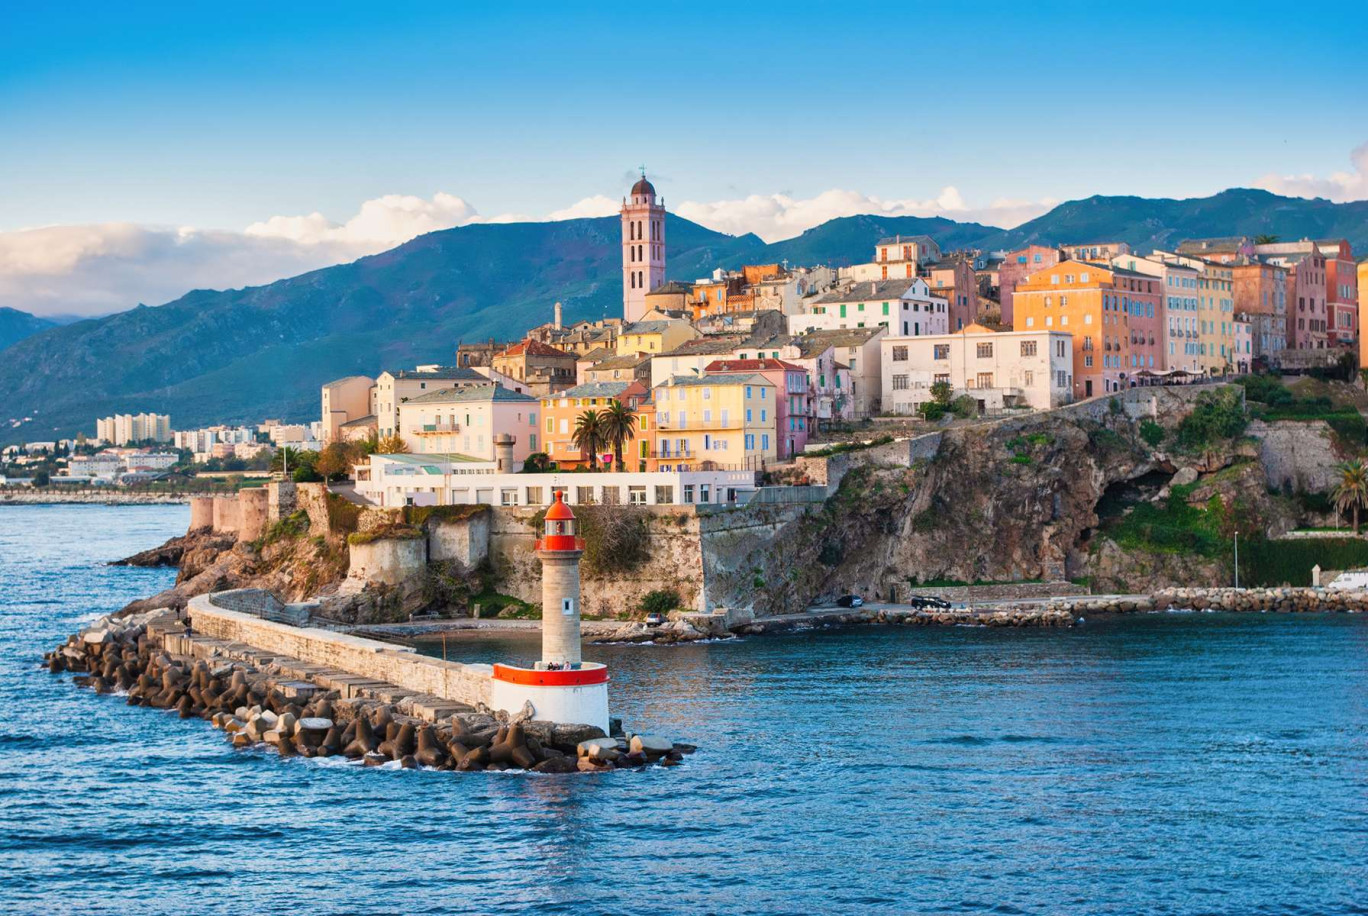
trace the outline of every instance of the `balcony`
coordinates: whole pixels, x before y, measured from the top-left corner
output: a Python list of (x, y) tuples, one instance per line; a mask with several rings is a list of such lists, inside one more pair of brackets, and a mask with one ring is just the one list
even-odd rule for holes
[(461, 429), (461, 424), (423, 424), (423, 425), (412, 427), (409, 431), (411, 435), (420, 436), (447, 435), (459, 433)]

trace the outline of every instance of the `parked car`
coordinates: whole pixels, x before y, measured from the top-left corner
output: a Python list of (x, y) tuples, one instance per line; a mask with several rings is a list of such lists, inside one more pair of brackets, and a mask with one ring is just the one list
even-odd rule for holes
[(846, 594), (837, 599), (837, 605), (841, 607), (856, 608), (863, 606), (864, 602), (862, 597), (854, 594)]
[(651, 626), (662, 626), (666, 621), (665, 616), (659, 612), (650, 612), (645, 618), (646, 625)]
[(911, 607), (915, 609), (949, 609), (953, 606), (948, 602), (938, 597), (913, 595), (909, 597), (906, 603)]

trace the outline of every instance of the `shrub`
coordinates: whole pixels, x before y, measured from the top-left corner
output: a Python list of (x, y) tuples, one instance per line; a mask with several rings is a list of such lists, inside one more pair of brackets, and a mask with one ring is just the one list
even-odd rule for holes
[(962, 395), (951, 402), (950, 409), (958, 418), (967, 419), (977, 416), (979, 412), (978, 403), (975, 399), (967, 395)]
[(1165, 436), (1165, 432), (1162, 426), (1150, 419), (1144, 419), (1139, 426), (1139, 432), (1142, 439), (1151, 447), (1156, 447), (1161, 444)]
[(677, 591), (673, 589), (659, 589), (648, 592), (640, 601), (639, 609), (646, 613), (666, 613), (680, 607), (681, 600)]
[(356, 531), (358, 527), (361, 507), (334, 493), (326, 492), (326, 505), (329, 525), (329, 529), (333, 534), (345, 535)]
[(1368, 565), (1368, 541), (1350, 537), (1341, 539), (1269, 540), (1254, 538), (1247, 541), (1242, 537), (1239, 548), (1240, 556), (1240, 584), (1247, 587), (1276, 586), (1286, 583), (1295, 586), (1309, 586), (1311, 566), (1319, 565), (1324, 569), (1350, 569)]
[(267, 529), (260, 541), (261, 547), (282, 540), (291, 540), (301, 537), (309, 532), (310, 522), (307, 513), (303, 510), (299, 510), (287, 516), (279, 519)]
[(1180, 422), (1177, 432), (1177, 440), (1180, 447), (1190, 450), (1196, 450), (1238, 437), (1244, 430), (1247, 423), (1247, 418), (1237, 391), (1224, 389), (1214, 393), (1210, 392), (1200, 395), (1191, 413)]
[(920, 404), (917, 409), (920, 415), (925, 419), (929, 421), (936, 421), (941, 419), (946, 413), (946, 407), (934, 401), (928, 401)]

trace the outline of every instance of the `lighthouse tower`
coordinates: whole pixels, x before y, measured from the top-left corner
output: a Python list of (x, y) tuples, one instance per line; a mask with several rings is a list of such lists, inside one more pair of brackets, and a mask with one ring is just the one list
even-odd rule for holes
[(607, 694), (608, 672), (604, 664), (581, 661), (580, 561), (585, 543), (578, 535), (576, 518), (558, 490), (545, 518), (544, 536), (536, 542), (536, 552), (543, 565), (542, 658), (531, 668), (495, 663), (491, 672), (491, 706), (515, 714), (531, 703), (534, 718), (558, 723), (595, 725), (607, 732), (609, 725)]
[(646, 179), (644, 167), (640, 179), (633, 186), (621, 208), (624, 320), (630, 323), (640, 320), (646, 310), (646, 295), (665, 281), (665, 210), (663, 199), (658, 200), (653, 185)]
[(542, 563), (542, 661), (537, 667), (547, 669), (578, 668), (581, 663), (581, 624), (579, 563), (583, 552), (583, 540), (577, 536), (577, 522), (571, 508), (564, 503), (561, 491), (556, 491), (555, 501), (546, 514), (544, 537), (537, 542), (537, 554)]

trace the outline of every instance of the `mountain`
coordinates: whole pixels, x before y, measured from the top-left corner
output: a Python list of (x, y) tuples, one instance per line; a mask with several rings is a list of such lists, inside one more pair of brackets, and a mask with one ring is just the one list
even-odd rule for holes
[[(621, 295), (619, 220), (609, 217), (546, 223), (478, 224), (431, 233), (381, 254), (258, 287), (221, 291), (196, 290), (172, 302), (42, 330), (8, 348), (0, 366), (0, 442), (93, 430), (94, 418), (116, 412), (168, 412), (178, 428), (216, 422), (255, 422), (264, 417), (315, 418), (320, 383), (348, 374), (368, 374), (421, 362), (451, 362), (457, 341), (512, 337), (551, 318), (551, 303), (562, 300), (567, 321), (619, 314)], [(1368, 204), (1285, 198), (1260, 190), (1234, 189), (1204, 199), (1177, 200), (1098, 196), (1068, 202), (1012, 230), (944, 219), (867, 215), (834, 219), (791, 239), (767, 244), (754, 235), (727, 236), (673, 215), (667, 216), (668, 278), (690, 280), (746, 263), (845, 264), (866, 261), (881, 236), (929, 234), (945, 248), (1013, 248), (1029, 242), (1060, 243), (1120, 239), (1142, 251), (1200, 236), (1276, 234), (1286, 238), (1346, 236), (1359, 251), (1368, 248)], [(10, 428), (8, 418), (34, 414), (35, 422)]]
[(7, 307), (0, 307), (0, 351), (21, 340), (48, 328), (54, 327), (58, 323)]
[[(552, 302), (563, 301), (567, 321), (621, 313), (620, 229), (617, 217), (544, 223), (480, 224), (432, 233), (380, 254), (258, 287), (224, 291), (197, 290), (161, 307), (140, 306), (129, 311), (51, 329), (18, 343), (0, 364), (0, 442), (93, 430), (94, 419), (115, 412), (153, 411), (171, 414), (173, 425), (185, 428), (213, 422), (258, 422), (264, 417), (315, 418), (320, 383), (340, 376), (428, 362), (451, 363), (457, 341), (511, 336), (550, 319)], [(708, 275), (716, 266), (754, 260), (745, 253), (765, 246), (757, 236), (733, 237), (672, 216), (666, 218), (673, 277), (692, 278)], [(6, 420), (33, 414), (35, 422), (11, 428)]]
[(982, 239), (983, 248), (1016, 248), (1023, 245), (1114, 240), (1126, 241), (1139, 251), (1171, 247), (1188, 238), (1271, 234), (1288, 241), (1304, 238), (1347, 238), (1358, 253), (1368, 247), (1368, 200), (1337, 204), (1324, 199), (1287, 198), (1259, 189), (1231, 189), (1206, 198), (1184, 199), (1153, 199), (1123, 196), (1096, 196), (1061, 204), (1039, 218)]

